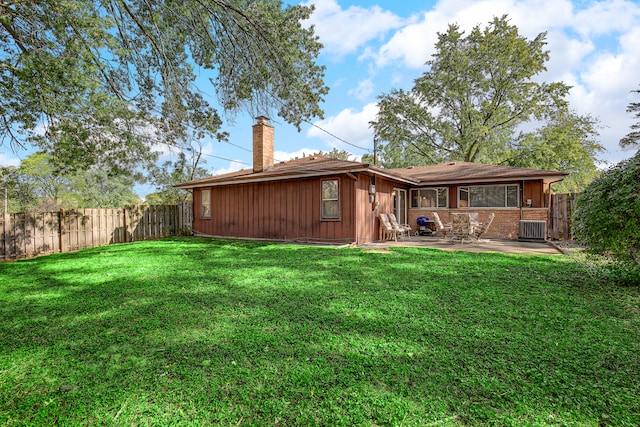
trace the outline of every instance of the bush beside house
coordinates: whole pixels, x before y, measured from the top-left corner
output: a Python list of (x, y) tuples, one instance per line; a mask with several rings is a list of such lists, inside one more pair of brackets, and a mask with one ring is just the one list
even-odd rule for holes
[(583, 194), (578, 200), (574, 220), (574, 234), (577, 240), (585, 245), (591, 253), (607, 254), (624, 265), (634, 270), (633, 279), (636, 283), (640, 283), (640, 150), (634, 157), (619, 163), (610, 169), (604, 172), (587, 187)]

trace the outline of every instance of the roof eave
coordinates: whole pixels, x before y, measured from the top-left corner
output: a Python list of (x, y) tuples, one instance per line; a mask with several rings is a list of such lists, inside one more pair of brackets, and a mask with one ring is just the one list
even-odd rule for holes
[(435, 186), (440, 185), (455, 184), (479, 182), (493, 182), (516, 181), (534, 181), (538, 180), (551, 181), (560, 180), (564, 179), (567, 174), (560, 174), (558, 175), (532, 176), (499, 177), (495, 178), (484, 177), (470, 178), (472, 179), (467, 178), (446, 180), (437, 181), (427, 180), (420, 180), (414, 181), (419, 185), (424, 185)]
[(199, 182), (187, 183), (174, 185), (175, 188), (186, 189), (191, 189), (199, 187), (208, 187), (237, 184), (278, 181), (292, 179), (312, 178), (322, 176), (333, 176), (342, 174), (367, 172), (376, 174), (384, 177), (390, 179), (413, 185), (417, 185), (417, 181), (408, 179), (404, 177), (392, 174), (386, 173), (382, 171), (370, 168), (369, 165), (364, 165), (364, 167), (352, 169), (348, 169), (329, 171), (329, 170), (310, 173), (305, 173), (285, 174), (276, 176), (264, 177), (240, 177), (236, 179), (225, 179), (218, 181), (214, 179), (210, 182), (205, 181)]

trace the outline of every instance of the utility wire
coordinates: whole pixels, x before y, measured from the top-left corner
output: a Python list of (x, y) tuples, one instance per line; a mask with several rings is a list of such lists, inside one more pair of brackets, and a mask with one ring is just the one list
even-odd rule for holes
[(305, 122), (318, 129), (324, 132), (330, 136), (344, 143), (359, 149), (369, 152), (372, 151), (368, 148), (365, 148), (352, 143), (345, 140), (341, 138), (321, 127), (307, 120), (304, 120)]

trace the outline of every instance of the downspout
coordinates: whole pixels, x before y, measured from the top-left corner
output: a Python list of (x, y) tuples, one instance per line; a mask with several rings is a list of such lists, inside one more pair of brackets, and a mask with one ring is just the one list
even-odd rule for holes
[(523, 213), (524, 195), (524, 191), (525, 181), (523, 180), (521, 180), (521, 184), (520, 201), (519, 205), (520, 215), (520, 220), (523, 220)]

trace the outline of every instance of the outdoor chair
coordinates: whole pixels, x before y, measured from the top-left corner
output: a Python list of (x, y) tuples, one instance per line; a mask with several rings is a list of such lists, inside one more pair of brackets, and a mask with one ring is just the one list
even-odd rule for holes
[(436, 231), (442, 233), (445, 238), (446, 238), (448, 233), (451, 232), (451, 225), (449, 224), (443, 224), (437, 212), (432, 212), (433, 214), (433, 219), (437, 229)]
[(381, 213), (379, 214), (380, 224), (381, 228), (383, 236), (382, 235), (383, 240), (391, 240), (392, 237), (397, 243), (397, 238), (398, 234), (402, 234), (402, 230), (393, 226), (389, 220), (387, 214)]
[(470, 220), (471, 224), (471, 226), (475, 227), (479, 227), (481, 225), (479, 221), (479, 214), (476, 212), (472, 212), (474, 213), (469, 213)]
[(390, 222), (393, 227), (401, 230), (401, 236), (404, 236), (404, 233), (406, 233), (407, 237), (411, 238), (410, 237), (412, 230), (411, 226), (408, 224), (399, 224), (394, 214), (392, 213), (387, 214), (387, 215)]
[(452, 214), (452, 240), (459, 240), (463, 244), (465, 239), (471, 241), (473, 234), (473, 228), (471, 225), (470, 216), (467, 214)]
[(474, 228), (473, 236), (477, 242), (487, 231), (494, 219), (495, 215), (494, 213), (490, 213), (490, 214), (485, 222), (479, 226)]

